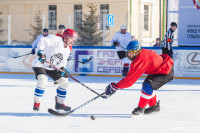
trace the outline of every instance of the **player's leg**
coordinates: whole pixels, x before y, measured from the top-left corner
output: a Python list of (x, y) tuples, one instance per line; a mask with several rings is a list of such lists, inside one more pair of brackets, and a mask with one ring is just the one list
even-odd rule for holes
[(68, 78), (61, 77), (58, 81), (57, 79), (59, 86), (57, 89), (56, 103), (55, 108), (58, 110), (70, 111), (71, 109), (71, 107), (65, 105), (64, 102), (65, 101), (68, 87)]
[(122, 59), (124, 64), (123, 67), (123, 71), (122, 76), (125, 76), (126, 77), (128, 73), (129, 69), (129, 65), (130, 61), (127, 57), (125, 57)]
[(47, 85), (48, 78), (47, 78), (45, 69), (41, 67), (33, 67), (33, 71), (34, 70), (37, 81), (37, 85), (35, 89), (34, 96), (34, 105), (33, 110), (38, 111), (39, 111), (39, 107), (40, 105), (41, 99), (43, 96), (45, 89), (46, 83)]
[(163, 47), (162, 48), (162, 54), (168, 54), (168, 49)]
[(117, 51), (117, 52), (119, 59), (123, 61), (123, 65), (122, 76), (127, 76), (127, 74), (129, 70), (129, 65), (130, 61), (129, 60), (126, 56), (125, 51)]
[(47, 75), (51, 77), (54, 80), (58, 82), (59, 87), (57, 89), (57, 96), (55, 98), (55, 103), (56, 101), (55, 108), (55, 109), (59, 110), (70, 111), (71, 109), (71, 107), (65, 105), (64, 102), (65, 101), (68, 87), (68, 78), (62, 77), (56, 70), (52, 71), (47, 70)]
[(168, 54), (172, 59), (173, 57), (173, 53), (172, 48), (171, 50), (169, 50)]
[[(149, 75), (145, 81), (143, 82), (148, 82), (150, 84), (154, 91), (155, 90), (159, 89), (159, 88), (172, 80), (174, 75), (173, 68), (170, 73), (167, 75), (161, 74)], [(157, 101), (156, 94), (155, 96), (151, 96), (153, 97), (149, 100), (148, 105), (149, 103), (149, 108), (145, 109), (144, 113), (147, 114), (154, 112), (156, 112), (160, 110), (160, 103), (161, 102)]]
[(173, 53), (172, 49), (170, 50), (169, 50), (166, 48), (162, 48), (162, 54), (167, 54), (172, 58)]
[(133, 110), (132, 114), (137, 115), (138, 115), (144, 112), (145, 108), (148, 104), (150, 100), (154, 97), (155, 98), (156, 96), (154, 92), (153, 94), (153, 89), (149, 83), (145, 82), (144, 81), (143, 86), (141, 92), (141, 94), (139, 102), (138, 107)]

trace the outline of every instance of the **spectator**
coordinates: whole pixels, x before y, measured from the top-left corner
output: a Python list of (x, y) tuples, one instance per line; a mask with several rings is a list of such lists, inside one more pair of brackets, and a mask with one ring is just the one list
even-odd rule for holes
[(58, 29), (58, 33), (55, 35), (58, 36), (62, 37), (62, 36), (65, 30), (65, 26), (61, 24), (62, 25), (59, 25)]
[(126, 77), (129, 70), (129, 63), (130, 63), (128, 58), (126, 56), (126, 48), (129, 43), (130, 42), (132, 41), (132, 37), (130, 33), (125, 30), (127, 30), (127, 26), (126, 25), (122, 25), (120, 29), (120, 32), (116, 32), (114, 35), (112, 40), (111, 41), (111, 45), (112, 43), (115, 47), (116, 45), (116, 49), (119, 59), (123, 61), (124, 65), (123, 64), (123, 69), (122, 76), (125, 76)]
[(160, 38), (158, 38), (157, 37), (156, 42), (153, 46), (154, 47), (161, 47)]
[(48, 37), (49, 36), (48, 31), (48, 29), (46, 28), (43, 29), (43, 34), (39, 35), (36, 39), (32, 44), (32, 49), (31, 53), (34, 54), (35, 54), (35, 48), (37, 48), (37, 45), (41, 38), (44, 37)]

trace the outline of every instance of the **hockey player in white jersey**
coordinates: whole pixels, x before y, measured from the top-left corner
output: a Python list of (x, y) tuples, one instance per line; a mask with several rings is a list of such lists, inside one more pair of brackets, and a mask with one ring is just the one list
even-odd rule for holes
[[(33, 70), (34, 70), (37, 81), (37, 85), (35, 89), (34, 98), (34, 103), (33, 110), (35, 111), (39, 111), (40, 103), (43, 96), (48, 79), (47, 76), (48, 76), (54, 80), (58, 81), (59, 86), (57, 89), (57, 95), (55, 98), (56, 102), (55, 107), (55, 109), (59, 110), (70, 111), (71, 107), (65, 105), (64, 102), (65, 100), (68, 87), (68, 71), (66, 68), (67, 63), (67, 59), (69, 56), (72, 49), (71, 44), (72, 46), (73, 42), (77, 39), (77, 34), (74, 30), (68, 29), (66, 30), (65, 30), (62, 38), (52, 35), (51, 37), (45, 38), (47, 37), (41, 38), (41, 39), (37, 46), (36, 50), (37, 54), (35, 55), (36, 57), (33, 63)], [(53, 65), (62, 70), (64, 71), (60, 72), (56, 70), (50, 65), (45, 62), (47, 61), (49, 62)]]
[(130, 33), (126, 32), (127, 28), (127, 26), (126, 25), (122, 25), (120, 29), (121, 30), (120, 32), (116, 32), (113, 37), (112, 41), (111, 39), (111, 45), (112, 43), (115, 47), (116, 45), (116, 49), (119, 59), (121, 59), (123, 62), (124, 63), (123, 68), (122, 76), (126, 76), (129, 70), (129, 65), (130, 61), (129, 60), (126, 56), (125, 54), (126, 48), (129, 43), (130, 42), (132, 41), (132, 37)]

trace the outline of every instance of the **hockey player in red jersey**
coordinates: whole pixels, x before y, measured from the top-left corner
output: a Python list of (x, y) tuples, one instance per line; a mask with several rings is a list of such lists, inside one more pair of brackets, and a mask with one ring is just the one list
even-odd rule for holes
[[(132, 41), (128, 44), (127, 49), (127, 54), (128, 58), (132, 61), (127, 77), (124, 78), (117, 83), (112, 82), (112, 83), (107, 86), (105, 92), (106, 92), (105, 97), (109, 97), (112, 95), (119, 89), (127, 88), (133, 85), (139, 78), (143, 73), (148, 74), (147, 78), (144, 80), (143, 85), (141, 90), (141, 94), (139, 102), (138, 107), (133, 110), (132, 113), (134, 115), (138, 115), (142, 113), (146, 113), (147, 114), (153, 112), (159, 111), (160, 109), (159, 101), (157, 101), (156, 95), (153, 90), (157, 90), (158, 89), (165, 84), (170, 81), (174, 79), (173, 78), (174, 73), (172, 68), (173, 64), (173, 60), (166, 54), (159, 55), (155, 52), (151, 50), (143, 49), (142, 49), (140, 44), (136, 41)], [(148, 104), (150, 108), (145, 109), (145, 108)]]

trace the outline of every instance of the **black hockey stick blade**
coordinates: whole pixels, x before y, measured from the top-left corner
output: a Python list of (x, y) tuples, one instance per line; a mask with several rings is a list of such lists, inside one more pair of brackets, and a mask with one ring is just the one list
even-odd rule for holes
[(64, 117), (68, 115), (69, 113), (70, 115), (70, 112), (66, 113), (60, 113), (50, 108), (49, 107), (48, 112), (51, 114), (57, 116)]
[(84, 64), (90, 61), (92, 58), (90, 57), (89, 59), (83, 62), (76, 60), (72, 58), (74, 60), (77, 62)]
[(102, 97), (106, 92), (103, 93), (97, 96), (86, 102), (81, 105), (66, 113), (60, 113), (52, 109), (48, 109), (48, 112), (53, 115), (57, 116), (64, 117), (72, 113), (77, 110), (78, 110), (83, 107), (92, 102), (100, 97)]
[(92, 58), (91, 57), (86, 61), (82, 63), (84, 64), (90, 61)]

